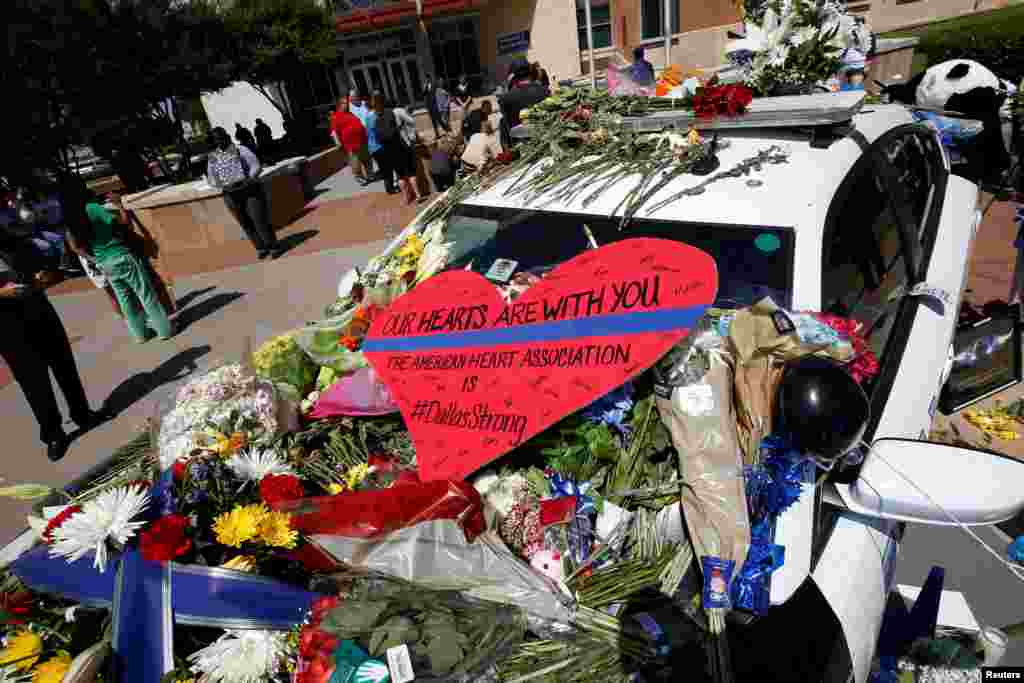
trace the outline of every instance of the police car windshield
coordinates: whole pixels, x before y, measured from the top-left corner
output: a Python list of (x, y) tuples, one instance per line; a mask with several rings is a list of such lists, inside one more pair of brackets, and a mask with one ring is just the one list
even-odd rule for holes
[(603, 216), (480, 206), (465, 204), (456, 207), (447, 225), (448, 240), (459, 246), (449, 267), (462, 269), (471, 264), (475, 272), (495, 275), (514, 264), (494, 264), (500, 260), (514, 261), (515, 272), (527, 271), (541, 274), (584, 251), (591, 246), (583, 225), (588, 227), (598, 246), (640, 236), (680, 241), (703, 250), (715, 259), (719, 272), (718, 307), (732, 308), (750, 305), (768, 295), (782, 307), (792, 306), (794, 234), (790, 228), (694, 223), (665, 220), (634, 219), (626, 229), (620, 231), (618, 219)]

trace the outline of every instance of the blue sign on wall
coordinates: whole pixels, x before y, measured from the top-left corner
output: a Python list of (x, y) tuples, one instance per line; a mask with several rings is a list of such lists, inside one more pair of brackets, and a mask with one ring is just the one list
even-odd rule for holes
[(499, 34), (497, 38), (497, 52), (499, 57), (512, 54), (522, 53), (527, 51), (529, 47), (530, 37), (530, 33), (528, 30), (513, 33)]

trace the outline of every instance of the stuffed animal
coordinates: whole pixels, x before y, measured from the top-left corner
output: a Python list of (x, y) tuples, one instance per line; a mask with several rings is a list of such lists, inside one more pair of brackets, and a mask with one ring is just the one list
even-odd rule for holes
[(956, 112), (982, 122), (984, 130), (973, 139), (969, 147), (962, 150), (967, 164), (962, 173), (967, 178), (976, 181), (997, 177), (1010, 166), (1010, 158), (1003, 139), (1000, 110), (1012, 89), (1009, 83), (1000, 79), (982, 64), (969, 60), (950, 60), (932, 66), (906, 83), (888, 87), (884, 90), (896, 101), (944, 111)]

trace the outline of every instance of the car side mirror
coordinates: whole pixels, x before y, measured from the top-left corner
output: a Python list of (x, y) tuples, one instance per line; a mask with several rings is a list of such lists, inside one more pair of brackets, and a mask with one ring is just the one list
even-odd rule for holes
[(968, 526), (993, 525), (1015, 517), (1024, 507), (1024, 462), (994, 452), (923, 441), (904, 439), (882, 439), (873, 443), (856, 480), (850, 485), (837, 484), (836, 488), (845, 505), (854, 513), (892, 520), (953, 527), (957, 521)]

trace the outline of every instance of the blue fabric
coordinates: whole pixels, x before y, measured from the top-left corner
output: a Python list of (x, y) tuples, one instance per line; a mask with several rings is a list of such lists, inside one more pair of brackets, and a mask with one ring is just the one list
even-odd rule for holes
[(354, 107), (350, 110), (359, 118), (367, 132), (367, 145), (369, 153), (373, 154), (381, 149), (382, 146), (377, 138), (376, 124), (377, 116), (375, 112), (365, 108), (356, 108)]
[(634, 62), (630, 68), (630, 76), (633, 81), (639, 85), (651, 85), (655, 83), (655, 76), (653, 66), (645, 60)]
[(1010, 560), (1015, 562), (1024, 563), (1024, 536), (1019, 536), (1008, 546), (1008, 556)]
[(114, 644), (119, 679), (136, 683), (158, 683), (165, 672), (173, 663), (169, 658), (172, 649), (172, 622), (230, 628), (234, 627), (288, 629), (301, 621), (319, 595), (272, 579), (218, 568), (145, 561), (137, 550), (130, 550), (113, 560), (118, 569), (100, 574), (93, 566), (91, 556), (69, 564), (63, 559), (49, 557), (46, 546), (39, 546), (24, 554), (10, 566), (12, 572), (29, 587), (37, 591), (57, 594), (90, 605), (114, 607), (113, 618), (119, 629)]

